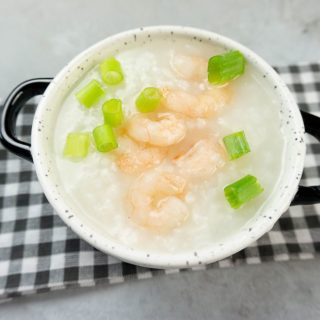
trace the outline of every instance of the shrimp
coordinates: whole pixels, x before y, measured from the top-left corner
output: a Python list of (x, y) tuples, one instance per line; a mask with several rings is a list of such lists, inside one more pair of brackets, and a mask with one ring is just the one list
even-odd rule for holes
[(182, 90), (176, 89), (164, 89), (162, 90), (164, 98), (162, 104), (166, 108), (172, 111), (183, 114), (189, 117), (194, 118), (208, 118), (212, 116), (223, 108), (229, 102), (230, 98), (230, 91), (228, 85), (223, 87), (213, 87), (201, 93), (197, 94), (192, 94)]
[(116, 153), (116, 163), (119, 169), (123, 172), (127, 174), (136, 174), (160, 164), (167, 152), (163, 149), (146, 145), (141, 143), (137, 143), (132, 140), (128, 137), (122, 137), (118, 140), (120, 148)]
[(129, 199), (132, 209), (130, 217), (132, 218), (134, 222), (150, 230), (161, 233), (166, 233), (177, 227), (181, 226), (187, 219), (189, 215), (189, 210), (182, 198), (186, 188), (186, 180), (181, 176), (168, 172), (150, 171), (141, 175), (136, 181), (129, 192)]
[(207, 60), (201, 57), (197, 56), (189, 56), (185, 55), (175, 54), (170, 61), (171, 67), (176, 74), (180, 77), (186, 80), (191, 81), (197, 81), (206, 79), (207, 73), (207, 64), (208, 64)]
[(185, 137), (187, 129), (185, 124), (183, 120), (174, 114), (170, 113), (161, 113), (156, 116), (158, 118), (155, 120), (150, 120), (147, 116), (143, 115), (137, 115), (130, 119), (127, 126), (127, 132), (129, 136), (137, 141), (147, 143), (156, 146), (167, 146), (175, 144), (181, 141)]
[(187, 178), (194, 178), (203, 179), (207, 178), (211, 176), (215, 173), (217, 169), (221, 168), (225, 164), (226, 158), (225, 153), (221, 146), (217, 143), (210, 139), (202, 139), (197, 142), (184, 154), (174, 159), (173, 161), (182, 175)]

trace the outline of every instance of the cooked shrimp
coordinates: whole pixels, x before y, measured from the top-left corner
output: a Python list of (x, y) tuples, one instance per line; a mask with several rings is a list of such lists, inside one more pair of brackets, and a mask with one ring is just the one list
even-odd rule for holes
[(186, 186), (186, 180), (180, 176), (169, 172), (157, 172), (156, 171), (143, 173), (133, 185), (129, 193), (129, 199), (132, 209), (130, 217), (138, 224), (153, 231), (160, 232), (168, 232), (177, 227), (181, 226), (187, 219), (189, 215), (189, 211), (185, 203), (182, 198), (184, 194)]
[(183, 120), (174, 114), (168, 113), (161, 113), (157, 115), (157, 120), (150, 120), (147, 116), (143, 115), (137, 115), (130, 119), (127, 126), (127, 132), (129, 136), (138, 141), (150, 144), (156, 146), (167, 146), (175, 144), (181, 141), (185, 137), (186, 133), (186, 126)]
[(182, 78), (189, 81), (197, 81), (206, 79), (207, 73), (207, 64), (208, 64), (207, 60), (201, 57), (197, 56), (188, 56), (186, 55), (174, 54), (170, 62), (172, 68), (177, 75)]
[(118, 139), (119, 149), (116, 153), (116, 163), (121, 171), (127, 174), (132, 174), (139, 173), (145, 170), (153, 167), (160, 164), (164, 158), (166, 154), (166, 152), (163, 148), (159, 148), (145, 145), (145, 144), (135, 142), (128, 137), (122, 137)]
[(197, 94), (192, 94), (182, 90), (176, 89), (163, 89), (163, 93), (164, 97), (162, 105), (168, 109), (175, 112), (180, 113), (193, 118), (207, 118), (213, 115), (218, 112), (229, 102), (230, 96), (230, 91), (227, 85), (223, 87), (213, 87), (201, 93)]
[(202, 139), (197, 142), (184, 154), (180, 156), (174, 160), (175, 165), (178, 167), (179, 171), (184, 177), (189, 178), (207, 178), (211, 176), (215, 173), (217, 169), (221, 168), (225, 163), (225, 155), (224, 151), (221, 146), (217, 143), (210, 139)]

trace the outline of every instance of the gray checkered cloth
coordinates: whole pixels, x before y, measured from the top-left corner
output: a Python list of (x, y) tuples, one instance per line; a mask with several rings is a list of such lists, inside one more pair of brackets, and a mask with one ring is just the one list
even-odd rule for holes
[[(140, 267), (122, 262), (111, 256), (101, 253), (82, 240), (65, 225), (47, 201), (38, 182), (32, 164), (9, 153), (0, 144), (0, 300), (28, 294), (73, 287), (93, 286), (101, 282), (111, 284), (133, 279), (139, 280), (164, 274), (184, 272), (188, 269), (157, 270)], [(282, 261), (294, 259), (313, 259), (320, 253), (320, 205), (291, 207), (280, 219), (271, 231), (249, 247), (228, 258), (212, 264), (195, 268), (192, 270), (229, 267), (241, 264), (258, 264), (265, 261)], [(320, 113), (320, 64), (303, 64), (276, 68), (295, 95), (301, 109), (315, 114)], [(307, 185), (320, 184), (320, 144), (308, 135), (307, 140), (307, 154), (302, 184)], [(28, 140), (35, 104), (29, 104), (18, 117), (18, 131), (21, 138)]]

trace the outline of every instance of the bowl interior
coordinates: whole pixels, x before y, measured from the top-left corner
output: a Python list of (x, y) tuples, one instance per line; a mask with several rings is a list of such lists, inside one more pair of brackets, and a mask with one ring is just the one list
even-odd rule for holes
[[(123, 260), (137, 264), (147, 266), (164, 268), (169, 267), (186, 267), (202, 263), (214, 262), (232, 254), (244, 248), (268, 231), (287, 208), (296, 192), (302, 172), (305, 152), (304, 135), (304, 126), (297, 106), (292, 96), (283, 82), (271, 67), (259, 57), (247, 48), (229, 39), (210, 32), (184, 27), (162, 26), (143, 28), (122, 33), (104, 40), (91, 47), (73, 59), (54, 79), (45, 93), (37, 109), (32, 130), (32, 152), (38, 177), (48, 199), (62, 219), (81, 237), (100, 250), (118, 257)], [(246, 56), (247, 61), (257, 69), (267, 85), (274, 88), (279, 101), (282, 132), (285, 137), (284, 167), (277, 185), (260, 212), (237, 232), (220, 243), (213, 243), (211, 247), (201, 248), (196, 252), (192, 251), (175, 254), (162, 254), (144, 251), (127, 247), (106, 236), (95, 224), (73, 208), (72, 204), (61, 187), (54, 161), (53, 138), (55, 123), (63, 101), (66, 96), (84, 74), (101, 61), (105, 56), (112, 55), (131, 46), (136, 46), (151, 38), (163, 38), (169, 42), (179, 37), (194, 41), (206, 42), (215, 46), (219, 45), (226, 49), (238, 49)]]

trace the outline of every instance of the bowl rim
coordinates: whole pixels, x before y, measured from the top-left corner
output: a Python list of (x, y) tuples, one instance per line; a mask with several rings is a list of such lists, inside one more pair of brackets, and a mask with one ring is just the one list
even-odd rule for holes
[[(243, 45), (231, 39), (213, 32), (195, 28), (179, 26), (160, 25), (128, 30), (106, 38), (91, 46), (74, 57), (56, 76), (47, 89), (37, 108), (32, 126), (31, 143), (31, 150), (37, 175), (47, 199), (65, 223), (83, 239), (101, 251), (116, 257), (124, 261), (143, 266), (157, 268), (190, 267), (198, 265), (211, 263), (225, 258), (247, 247), (271, 229), (276, 221), (289, 206), (298, 188), (299, 179), (292, 179), (286, 183), (289, 185), (277, 209), (272, 212), (272, 219), (256, 220), (257, 226), (248, 236), (237, 239), (233, 236), (229, 237), (225, 244), (214, 250), (208, 246), (193, 253), (179, 253), (175, 254), (169, 253), (152, 255), (143, 250), (130, 248), (119, 243), (110, 238), (103, 237), (87, 227), (80, 227), (82, 221), (76, 216), (71, 219), (69, 210), (65, 210), (65, 205), (62, 197), (58, 199), (53, 190), (53, 185), (47, 177), (42, 155), (44, 151), (41, 142), (38, 120), (42, 118), (44, 111), (55, 91), (58, 84), (64, 81), (66, 74), (78, 64), (84, 58), (108, 44), (124, 40), (137, 34), (175, 34), (179, 36), (188, 36), (209, 39), (226, 47), (239, 50), (254, 64), (256, 68), (268, 75), (268, 80), (278, 87), (287, 107), (292, 111), (295, 126), (299, 129), (299, 133), (302, 138), (304, 131), (304, 125), (297, 105), (292, 95), (286, 85), (272, 67), (259, 56)], [(301, 177), (303, 168), (306, 149), (305, 142), (296, 146), (302, 156), (296, 159), (293, 176)]]

